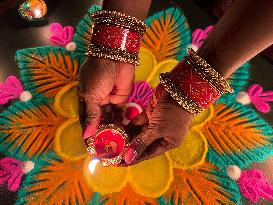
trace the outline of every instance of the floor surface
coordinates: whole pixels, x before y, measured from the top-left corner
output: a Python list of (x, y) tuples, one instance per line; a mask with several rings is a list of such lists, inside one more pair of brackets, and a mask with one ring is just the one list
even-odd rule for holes
[[(74, 0), (48, 0), (48, 15), (44, 21), (31, 23), (25, 21), (20, 18), (17, 12), (17, 7), (13, 7), (7, 11), (0, 9), (0, 71), (0, 82), (4, 81), (7, 76), (12, 75), (18, 76), (18, 69), (14, 59), (15, 51), (20, 48), (41, 46), (49, 44), (49, 23), (58, 22), (64, 25), (76, 25), (80, 18), (86, 13), (87, 9), (93, 1), (98, 3), (101, 1), (80, 0), (82, 1)], [(200, 8), (190, 0), (182, 0), (178, 1), (166, 0), (154, 0), (150, 12), (152, 13), (174, 5), (181, 7), (185, 14), (192, 30), (196, 28), (204, 28), (210, 25), (215, 24), (216, 20), (213, 16), (206, 11)], [(251, 82), (261, 84), (266, 89), (273, 90), (273, 64), (261, 56), (257, 56), (251, 61), (252, 67)], [(0, 189), (0, 205), (13, 204), (14, 202), (15, 193)], [(261, 116), (265, 119), (273, 126), (273, 112)], [(4, 108), (0, 106), (0, 110)], [(0, 1), (0, 6), (3, 1)]]

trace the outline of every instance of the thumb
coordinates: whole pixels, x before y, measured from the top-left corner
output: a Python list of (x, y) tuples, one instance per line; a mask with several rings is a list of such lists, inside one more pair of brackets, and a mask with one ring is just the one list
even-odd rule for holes
[(89, 96), (86, 98), (84, 98), (84, 101), (80, 101), (79, 105), (80, 121), (83, 128), (83, 135), (82, 135), (84, 140), (94, 135), (100, 123), (101, 114), (101, 110), (100, 105), (97, 99)]

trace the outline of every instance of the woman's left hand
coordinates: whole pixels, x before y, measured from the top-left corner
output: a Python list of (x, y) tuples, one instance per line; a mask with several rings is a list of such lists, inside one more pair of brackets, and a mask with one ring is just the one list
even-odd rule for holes
[[(159, 85), (152, 99), (145, 112), (142, 113), (132, 121), (129, 124), (126, 128), (127, 132), (129, 132), (130, 136), (134, 137), (128, 148), (126, 152), (125, 159), (126, 165), (131, 165), (136, 164), (142, 161), (155, 157), (164, 153), (181, 145), (185, 137), (192, 119), (193, 115), (184, 109), (175, 101), (171, 97), (165, 90), (162, 85)], [(140, 133), (136, 133), (138, 129)]]

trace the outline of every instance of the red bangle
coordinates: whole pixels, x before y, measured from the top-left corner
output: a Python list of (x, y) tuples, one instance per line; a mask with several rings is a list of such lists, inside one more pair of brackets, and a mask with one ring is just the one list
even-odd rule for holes
[(114, 49), (112, 50), (116, 49), (127, 52), (131, 54), (136, 54), (139, 52), (141, 41), (142, 36), (136, 32), (130, 30), (126, 28), (124, 28), (114, 25), (100, 24), (96, 24), (96, 26), (94, 26), (91, 41), (90, 43), (100, 47), (104, 47)]
[(146, 29), (146, 25), (141, 21), (135, 18), (119, 12), (102, 10), (91, 15), (91, 18), (94, 23), (92, 30), (92, 34), (88, 51), (87, 51), (86, 55), (90, 56), (94, 56), (108, 58), (115, 60), (131, 63), (135, 65), (139, 65), (139, 59), (138, 54), (143, 34), (144, 34)]
[(184, 59), (171, 71), (169, 77), (172, 82), (190, 98), (200, 107), (203, 108), (208, 108), (208, 106), (221, 96), (219, 92), (215, 89), (205, 80), (198, 74), (192, 66), (188, 64), (186, 60)]
[(185, 109), (194, 115), (198, 115), (218, 98), (223, 94), (230, 92), (232, 94), (233, 90), (225, 79), (194, 51), (192, 49), (188, 49), (188, 55), (169, 73), (164, 73), (160, 74), (160, 81), (163, 86), (173, 99)]

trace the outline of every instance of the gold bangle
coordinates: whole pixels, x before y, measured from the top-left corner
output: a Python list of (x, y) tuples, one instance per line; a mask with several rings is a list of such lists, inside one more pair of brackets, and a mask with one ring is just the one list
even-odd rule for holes
[(188, 51), (188, 56), (185, 57), (186, 62), (191, 65), (204, 80), (205, 80), (221, 94), (231, 93), (235, 92), (234, 91), (226, 80), (214, 69), (202, 58), (199, 56), (198, 55), (193, 49), (189, 48)]
[(87, 52), (84, 54), (87, 56), (99, 57), (108, 58), (114, 60), (130, 63), (136, 65), (134, 66), (138, 66), (139, 64), (140, 59), (137, 53), (129, 53), (120, 49), (115, 49), (109, 48), (102, 46), (97, 46), (93, 44), (89, 44)]
[(127, 28), (134, 31), (139, 33), (140, 35), (144, 35), (147, 29), (147, 25), (142, 21), (134, 17), (133, 17), (121, 12), (105, 10), (100, 10), (90, 15), (92, 21), (96, 23), (112, 24), (126, 28)]
[(163, 85), (165, 89), (175, 101), (185, 109), (194, 115), (198, 115), (205, 109), (200, 107), (199, 107), (196, 102), (195, 102), (182, 91), (174, 85), (169, 77), (169, 73), (161, 73), (159, 77), (160, 79), (161, 84)]

